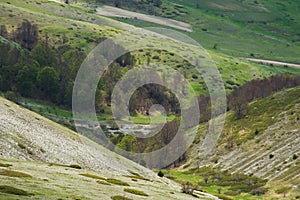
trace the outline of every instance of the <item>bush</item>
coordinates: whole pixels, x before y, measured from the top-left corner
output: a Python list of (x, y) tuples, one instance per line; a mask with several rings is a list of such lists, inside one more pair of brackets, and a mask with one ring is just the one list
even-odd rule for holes
[(18, 145), (21, 149), (25, 149), (27, 147), (22, 143), (18, 143)]
[(144, 196), (150, 196), (142, 191), (137, 190), (129, 188), (125, 188), (124, 191), (130, 193), (137, 195)]
[(6, 91), (5, 98), (11, 101), (16, 102), (18, 98), (17, 99), (17, 95), (13, 92), (11, 91), (8, 91), (7, 93)]
[(295, 153), (292, 158), (294, 159), (292, 160), (296, 160), (298, 157), (297, 153), (296, 155)]
[(4, 176), (13, 177), (27, 178), (32, 177), (31, 175), (24, 173), (16, 171), (6, 170), (1, 170), (0, 173), (0, 175)]
[(10, 164), (0, 163), (0, 167), (9, 167), (13, 165)]
[(106, 179), (97, 175), (89, 174), (79, 174), (79, 175), (91, 178), (97, 179), (106, 180)]
[(164, 173), (161, 171), (159, 171), (158, 174), (159, 177), (164, 177)]
[(266, 193), (266, 189), (262, 188), (256, 188), (258, 189), (253, 189), (250, 193), (250, 194), (260, 196), (265, 194)]
[(0, 187), (0, 192), (3, 193), (18, 195), (23, 196), (29, 196), (34, 195), (27, 192), (24, 190), (16, 188), (9, 186), (3, 185), (1, 186)]
[(95, 181), (99, 184), (106, 185), (112, 185), (108, 183), (107, 182), (98, 180), (99, 181)]
[(134, 200), (123, 196), (118, 196), (120, 195), (111, 197), (111, 199), (116, 200)]
[(285, 187), (281, 187), (275, 190), (276, 193), (279, 194), (285, 193), (291, 189), (291, 187), (287, 186), (283, 186)]
[(112, 178), (105, 180), (109, 183), (111, 183), (116, 185), (127, 186), (131, 186), (129, 184), (120, 180), (114, 179), (110, 179)]
[(71, 168), (78, 169), (82, 169), (82, 167), (77, 164), (73, 164), (68, 166)]

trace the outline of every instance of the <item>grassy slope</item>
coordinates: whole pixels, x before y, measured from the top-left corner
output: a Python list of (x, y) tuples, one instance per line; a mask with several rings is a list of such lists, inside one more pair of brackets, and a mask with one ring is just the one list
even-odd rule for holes
[[(135, 189), (144, 192), (149, 195), (147, 199), (193, 199), (192, 197), (182, 194), (178, 185), (165, 178), (160, 178), (153, 172), (109, 151), (103, 147), (97, 145), (91, 141), (43, 117), (25, 109), (7, 100), (0, 98), (0, 118), (1, 122), (0, 131), (1, 156), (0, 161), (0, 199), (40, 199), (44, 198), (51, 199), (109, 199), (113, 196), (118, 195), (129, 197), (132, 199), (144, 199), (140, 196), (124, 192), (125, 188)], [(11, 194), (18, 191), (14, 188), (21, 189), (32, 195), (29, 196), (22, 196)], [(6, 186), (15, 187), (8, 189), (2, 186)], [(77, 169), (79, 165), (83, 169)], [(121, 182), (124, 186), (120, 187)]]
[[(62, 5), (54, 2), (44, 1), (38, 1), (36, 2), (11, 0), (9, 5), (6, 1), (0, 1), (2, 11), (0, 15), (2, 21), (5, 25), (9, 24), (8, 29), (11, 30), (19, 24), (24, 19), (28, 19), (39, 25), (41, 31), (40, 35), (41, 39), (45, 39), (45, 34), (48, 33), (50, 43), (55, 46), (62, 46), (63, 37), (67, 38), (67, 44), (83, 50), (87, 53), (99, 43), (101, 38), (109, 37), (121, 32), (120, 28), (126, 30), (131, 26), (90, 13), (90, 8), (75, 6)], [(245, 62), (214, 51), (208, 51), (212, 58), (216, 63), (223, 77), (227, 91), (230, 92), (233, 88), (243, 84), (248, 81), (253, 79), (266, 77), (279, 73), (290, 72), (298, 75), (300, 72), (296, 70), (279, 67), (271, 67)], [(197, 94), (202, 93), (207, 93), (204, 88), (202, 79), (193, 79), (192, 75), (197, 73), (193, 68), (189, 68), (183, 60), (168, 54), (159, 53), (155, 51), (151, 51), (151, 57), (158, 56), (160, 61), (152, 59), (151, 63), (159, 62), (168, 65), (177, 69), (178, 63), (183, 64), (179, 71), (187, 73), (187, 77)], [(140, 63), (146, 63), (148, 53), (147, 51), (133, 53), (138, 57)], [(203, 31), (194, 30), (196, 33), (201, 35)], [(211, 41), (213, 40), (203, 38), (206, 41)], [(234, 83), (228, 84), (228, 81), (232, 81)], [(118, 27), (119, 29), (111, 27)], [(197, 13), (201, 12), (197, 10)]]
[[(216, 50), (237, 57), (249, 57), (251, 53), (260, 58), (279, 60), (299, 63), (300, 61), (297, 53), (300, 49), (300, 37), (297, 32), (298, 26), (297, 22), (300, 18), (298, 10), (300, 5), (298, 1), (292, 0), (282, 2), (262, 0), (257, 1), (219, 0), (208, 1), (204, 0), (200, 1), (191, 0), (187, 1), (175, 0), (171, 0), (163, 2), (161, 9), (157, 9), (157, 14), (162, 16), (179, 20), (189, 23), (193, 26), (193, 32), (187, 34), (197, 41), (207, 49), (213, 49), (216, 43)], [(121, 19), (122, 21), (139, 26), (146, 27), (152, 24), (133, 20), (127, 20)], [(195, 8), (198, 2), (199, 8)], [(180, 5), (185, 7), (176, 6), (176, 4)]]
[[(207, 164), (225, 169), (235, 173), (244, 173), (256, 176), (270, 180), (271, 191), (267, 194), (274, 197), (274, 190), (283, 186), (295, 186), (299, 187), (299, 160), (294, 155), (300, 155), (299, 146), (299, 121), (300, 111), (299, 107), (300, 103), (300, 86), (295, 88), (287, 89), (273, 94), (266, 98), (256, 100), (250, 103), (248, 114), (243, 118), (238, 120), (234, 117), (234, 113), (231, 111), (227, 114), (225, 126), (221, 137), (217, 146), (210, 157), (205, 159), (201, 158), (201, 152), (199, 140), (196, 141), (189, 154), (189, 163), (186, 167), (192, 168), (198, 165), (198, 161), (202, 160), (203, 164)], [(207, 128), (207, 124), (200, 125), (199, 138), (202, 138)], [(290, 190), (292, 198), (298, 195), (300, 191), (295, 188)], [(225, 147), (229, 141), (233, 141), (234, 146), (231, 150)]]

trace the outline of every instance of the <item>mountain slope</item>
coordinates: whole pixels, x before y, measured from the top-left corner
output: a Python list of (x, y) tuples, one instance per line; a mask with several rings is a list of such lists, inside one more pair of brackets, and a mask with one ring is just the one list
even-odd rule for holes
[[(233, 111), (228, 112), (224, 129), (221, 137), (218, 142), (218, 145), (210, 155), (199, 164), (199, 158), (201, 158), (201, 143), (196, 142), (189, 152), (189, 168), (193, 168), (200, 165), (209, 165), (226, 170), (234, 174), (246, 174), (252, 176), (256, 176), (268, 180), (270, 184), (278, 183), (272, 186), (272, 191), (281, 186), (290, 186), (293, 193), (299, 194), (300, 178), (299, 176), (300, 172), (299, 162), (300, 148), (299, 144), (300, 140), (300, 125), (299, 121), (300, 111), (300, 86), (288, 89), (273, 94), (266, 98), (256, 100), (249, 103), (246, 116), (237, 120)], [(202, 124), (200, 128), (199, 136), (200, 138), (204, 135), (207, 124)]]
[[(27, 191), (30, 199), (39, 199), (43, 198), (52, 199), (110, 199), (111, 197), (119, 195), (128, 197), (132, 199), (144, 199), (145, 197), (123, 191), (127, 188), (141, 191), (149, 195), (146, 199), (194, 199), (194, 197), (181, 193), (179, 185), (165, 178), (160, 178), (150, 170), (143, 167), (114, 153), (75, 133), (43, 117), (25, 109), (11, 102), (0, 97), (0, 178), (0, 198), (11, 199), (21, 198), (11, 193), (17, 192), (16, 188)], [(14, 188), (6, 189), (7, 185)], [(202, 198), (206, 198), (204, 193)], [(138, 192), (129, 190), (134, 193)], [(22, 199), (26, 199), (25, 195)]]

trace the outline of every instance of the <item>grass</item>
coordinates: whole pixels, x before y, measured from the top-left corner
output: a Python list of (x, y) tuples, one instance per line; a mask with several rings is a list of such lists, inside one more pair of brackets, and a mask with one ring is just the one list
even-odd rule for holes
[(13, 166), (11, 164), (1, 163), (0, 162), (0, 167), (8, 167)]
[(150, 196), (142, 191), (137, 190), (135, 189), (129, 188), (125, 188), (124, 191), (132, 194), (143, 196)]
[(116, 179), (108, 178), (106, 181), (109, 183), (122, 186), (131, 186), (129, 184), (123, 181)]
[(21, 149), (25, 149), (27, 147), (22, 143), (18, 143), (18, 145)]
[(99, 181), (95, 181), (99, 184), (106, 185), (112, 185), (108, 183), (107, 182), (98, 180)]
[[(172, 0), (170, 1), (163, 1), (161, 8), (156, 8), (156, 14), (164, 17), (171, 18), (190, 23), (193, 27), (193, 33), (185, 33), (197, 41), (207, 49), (223, 53), (237, 57), (249, 57), (252, 52), (256, 56), (254, 57), (287, 61), (300, 63), (297, 53), (300, 49), (299, 40), (299, 35), (294, 31), (298, 28), (296, 21), (300, 19), (297, 9), (299, 3), (295, 1), (286, 1), (281, 3), (273, 1), (262, 0), (257, 3), (250, 1), (227, 0), (225, 1), (217, 0), (200, 2), (195, 0), (184, 1), (178, 0)], [(152, 24), (133, 19), (120, 19), (119, 20), (123, 22), (142, 27), (157, 26)], [(179, 3), (179, 7), (174, 5)], [(196, 4), (199, 4), (199, 8), (197, 8)]]
[(90, 178), (97, 179), (106, 180), (106, 178), (101, 177), (97, 175), (91, 174), (80, 174), (78, 175), (84, 176)]
[(129, 175), (125, 175), (125, 177), (133, 179), (137, 179), (146, 181), (150, 181), (150, 179), (144, 177), (139, 175), (135, 175), (131, 176)]
[(120, 195), (111, 197), (112, 200), (133, 200), (133, 199), (123, 196), (118, 196)]
[(82, 167), (80, 165), (76, 164), (66, 165), (64, 164), (50, 163), (49, 166), (56, 166), (63, 167), (67, 167), (75, 169), (82, 169)]
[(0, 185), (0, 192), (3, 193), (11, 194), (15, 195), (24, 196), (31, 196), (34, 195), (24, 190), (20, 189), (10, 186), (4, 185)]
[[(223, 131), (232, 133), (222, 139), (219, 145), (230, 137), (235, 137), (237, 145), (240, 145), (250, 139), (252, 139), (257, 135), (261, 133), (265, 130), (271, 125), (275, 123), (282, 119), (277, 114), (287, 109), (291, 106), (299, 103), (300, 93), (299, 94), (300, 87), (295, 87), (297, 88), (293, 88), (281, 91), (263, 99), (258, 99), (250, 103), (248, 109), (247, 116), (243, 118), (236, 120), (232, 111), (227, 115), (225, 127)], [(243, 135), (239, 135), (241, 130), (247, 130), (247, 133)]]
[[(236, 177), (225, 171), (221, 171), (217, 169), (210, 167), (204, 167), (202, 168), (189, 170), (187, 171), (167, 170), (163, 170), (165, 177), (169, 178), (176, 181), (180, 183), (189, 182), (200, 187), (197, 189), (211, 194), (217, 195), (221, 195), (227, 198), (242, 199), (247, 199), (252, 200), (259, 199), (258, 197), (248, 194), (253, 190), (251, 189), (259, 188), (265, 185), (266, 181), (261, 179), (240, 174), (236, 175)], [(255, 184), (250, 187), (246, 184), (250, 181)], [(207, 177), (207, 183), (204, 181)], [(218, 193), (220, 189), (221, 194)]]
[(5, 176), (11, 177), (26, 178), (31, 178), (32, 176), (28, 174), (21, 172), (9, 170), (0, 170), (0, 175)]

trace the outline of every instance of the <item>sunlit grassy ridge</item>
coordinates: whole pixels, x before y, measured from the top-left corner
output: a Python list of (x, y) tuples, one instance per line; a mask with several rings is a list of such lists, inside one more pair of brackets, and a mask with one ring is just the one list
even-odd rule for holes
[[(205, 48), (214, 50), (238, 57), (248, 57), (252, 55), (259, 58), (266, 58), (270, 59), (294, 62), (300, 62), (296, 52), (299, 52), (300, 46), (300, 37), (297, 31), (297, 22), (300, 19), (298, 10), (300, 2), (291, 0), (282, 2), (276, 1), (259, 0), (257, 1), (219, 0), (207, 1), (203, 0), (199, 1), (192, 0), (188, 1), (171, 0), (169, 1), (164, 1), (161, 7), (156, 9), (156, 14), (165, 17), (183, 21), (192, 25), (193, 29), (193, 33), (186, 33), (194, 39), (201, 43)], [(143, 27), (152, 26), (147, 22), (143, 22), (133, 19), (120, 19), (121, 21)]]
[[(300, 178), (295, 174), (299, 174), (299, 163), (298, 156), (300, 152), (299, 149), (299, 92), (300, 88), (298, 87), (287, 89), (273, 94), (265, 98), (255, 100), (249, 103), (247, 113), (244, 117), (237, 119), (233, 110), (227, 113), (225, 125), (217, 146), (213, 152), (206, 158), (202, 158), (201, 139), (205, 134), (207, 129), (207, 124), (201, 124), (199, 127), (199, 134), (192, 147), (189, 152), (189, 162), (184, 167), (191, 168), (201, 165), (208, 164), (233, 173), (239, 173), (257, 176), (270, 181), (267, 185), (271, 186), (270, 190), (264, 197), (268, 199), (275, 197), (280, 200), (284, 194), (275, 194), (274, 191), (280, 187), (295, 186), (294, 189), (290, 188), (287, 192), (292, 199), (299, 194), (298, 186)], [(181, 176), (181, 172), (177, 175), (175, 176)], [(191, 181), (195, 180), (191, 177)]]

